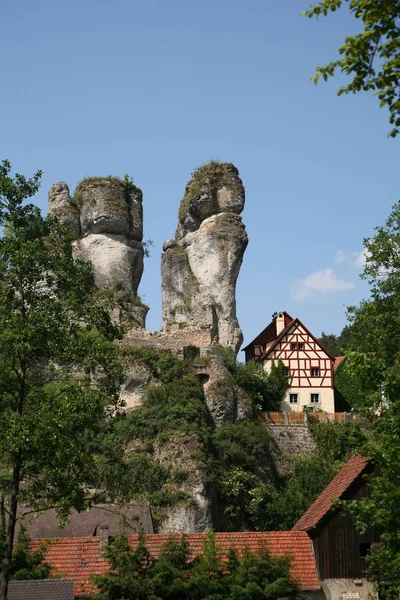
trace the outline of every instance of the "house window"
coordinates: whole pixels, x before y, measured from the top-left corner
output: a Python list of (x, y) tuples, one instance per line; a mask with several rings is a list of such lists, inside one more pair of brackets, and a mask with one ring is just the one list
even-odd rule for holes
[(299, 343), (298, 346), (298, 350), (302, 351), (304, 348), (304, 347), (303, 343)]
[(319, 368), (317, 367), (313, 367), (311, 370), (311, 376), (314, 377), (319, 377)]
[(371, 543), (367, 542), (363, 542), (365, 543), (360, 543), (359, 548), (359, 552), (360, 558), (366, 558), (370, 553), (370, 551)]
[(319, 393), (311, 393), (311, 402), (312, 404), (316, 404), (319, 403)]
[(298, 402), (298, 394), (296, 393), (290, 393), (289, 398), (290, 403), (293, 404), (297, 404)]
[(289, 377), (289, 369), (288, 367), (284, 367), (283, 370), (283, 374), (285, 377)]
[(297, 348), (297, 344), (295, 343), (291, 343), (291, 350), (296, 350)]

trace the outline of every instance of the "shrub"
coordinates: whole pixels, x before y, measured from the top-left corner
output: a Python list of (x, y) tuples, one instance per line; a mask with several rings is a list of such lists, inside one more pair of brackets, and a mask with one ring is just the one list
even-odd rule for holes
[(202, 554), (194, 558), (186, 536), (179, 539), (169, 538), (162, 548), (159, 556), (155, 561), (151, 560), (145, 546), (145, 536), (140, 536), (139, 543), (135, 550), (130, 547), (126, 537), (118, 536), (106, 549), (105, 555), (112, 569), (101, 576), (95, 575), (91, 578), (102, 592), (93, 600), (146, 600), (158, 600), (162, 598), (172, 600), (222, 600), (226, 599), (295, 600), (299, 599), (299, 590), (291, 575), (291, 562), (289, 556), (279, 557), (271, 557), (266, 548), (261, 548), (255, 553), (245, 550), (241, 558), (231, 548), (226, 560), (217, 546), (214, 534), (209, 533), (202, 537)]

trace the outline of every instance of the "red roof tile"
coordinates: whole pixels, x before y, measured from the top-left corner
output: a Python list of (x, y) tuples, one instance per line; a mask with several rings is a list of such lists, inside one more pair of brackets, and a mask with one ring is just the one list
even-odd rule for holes
[[(292, 559), (292, 572), (294, 577), (299, 583), (302, 590), (316, 590), (320, 589), (311, 543), (307, 534), (302, 531), (291, 531), (289, 532), (250, 532), (216, 533), (216, 540), (218, 548), (226, 555), (230, 547), (240, 551), (247, 548), (251, 551), (255, 551), (264, 546), (268, 548), (272, 556), (280, 556), (290, 552)], [(70, 538), (53, 539), (48, 547), (45, 561), (53, 565), (52, 576), (62, 576), (74, 579), (74, 593), (79, 596), (96, 594), (96, 589), (90, 579), (90, 574), (102, 574), (109, 568), (109, 564), (104, 558), (104, 552), (100, 547), (100, 541), (98, 537)], [(159, 555), (162, 545), (170, 538), (170, 534), (146, 535), (146, 546), (151, 556), (155, 558)], [(197, 555), (202, 553), (202, 533), (193, 533), (187, 535), (193, 554)], [(44, 540), (35, 540), (30, 543), (33, 550), (37, 549)], [(137, 544), (138, 536), (134, 535), (128, 538), (133, 547)], [(172, 534), (172, 537), (179, 538), (181, 534)]]
[(346, 356), (338, 356), (340, 357), (335, 357), (334, 367), (334, 371), (336, 371), (336, 370), (342, 362), (342, 361), (346, 359)]
[(368, 464), (370, 459), (364, 456), (356, 455), (349, 460), (323, 491), (320, 495), (302, 516), (291, 531), (306, 531), (316, 526), (321, 520), (331, 509), (333, 499), (340, 499), (353, 482), (362, 474)]
[[(251, 346), (256, 345), (262, 345), (269, 342), (277, 337), (276, 326), (276, 319), (275, 319), (269, 323), (269, 324), (264, 330), (245, 347), (242, 349), (243, 351)], [(285, 311), (281, 312), (284, 316), (284, 327), (287, 328), (289, 324), (293, 322), (293, 318)]]

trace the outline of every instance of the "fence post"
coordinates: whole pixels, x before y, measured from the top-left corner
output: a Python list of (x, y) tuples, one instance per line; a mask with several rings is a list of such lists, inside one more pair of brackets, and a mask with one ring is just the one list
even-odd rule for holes
[(308, 422), (308, 416), (307, 411), (304, 411), (304, 423), (307, 424)]
[(284, 413), (284, 424), (287, 425), (289, 424), (288, 413), (286, 410)]
[(265, 423), (268, 424), (268, 413), (269, 412), (265, 411)]
[(327, 424), (328, 422), (328, 414), (325, 410), (323, 414), (324, 418), (324, 423)]
[(347, 420), (347, 413), (348, 412), (344, 411), (343, 416), (343, 422), (346, 422)]

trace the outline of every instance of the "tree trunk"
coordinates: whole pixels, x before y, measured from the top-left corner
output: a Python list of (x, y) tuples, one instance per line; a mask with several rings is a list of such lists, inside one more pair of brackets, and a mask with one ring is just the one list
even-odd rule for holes
[(20, 480), (21, 462), (20, 454), (15, 459), (13, 470), (12, 479), (9, 488), (9, 497), (8, 518), (5, 543), (5, 547), (2, 566), (0, 576), (0, 600), (7, 600), (8, 584), (9, 574), (12, 555), (13, 550), (14, 536), (17, 514), (18, 496)]

